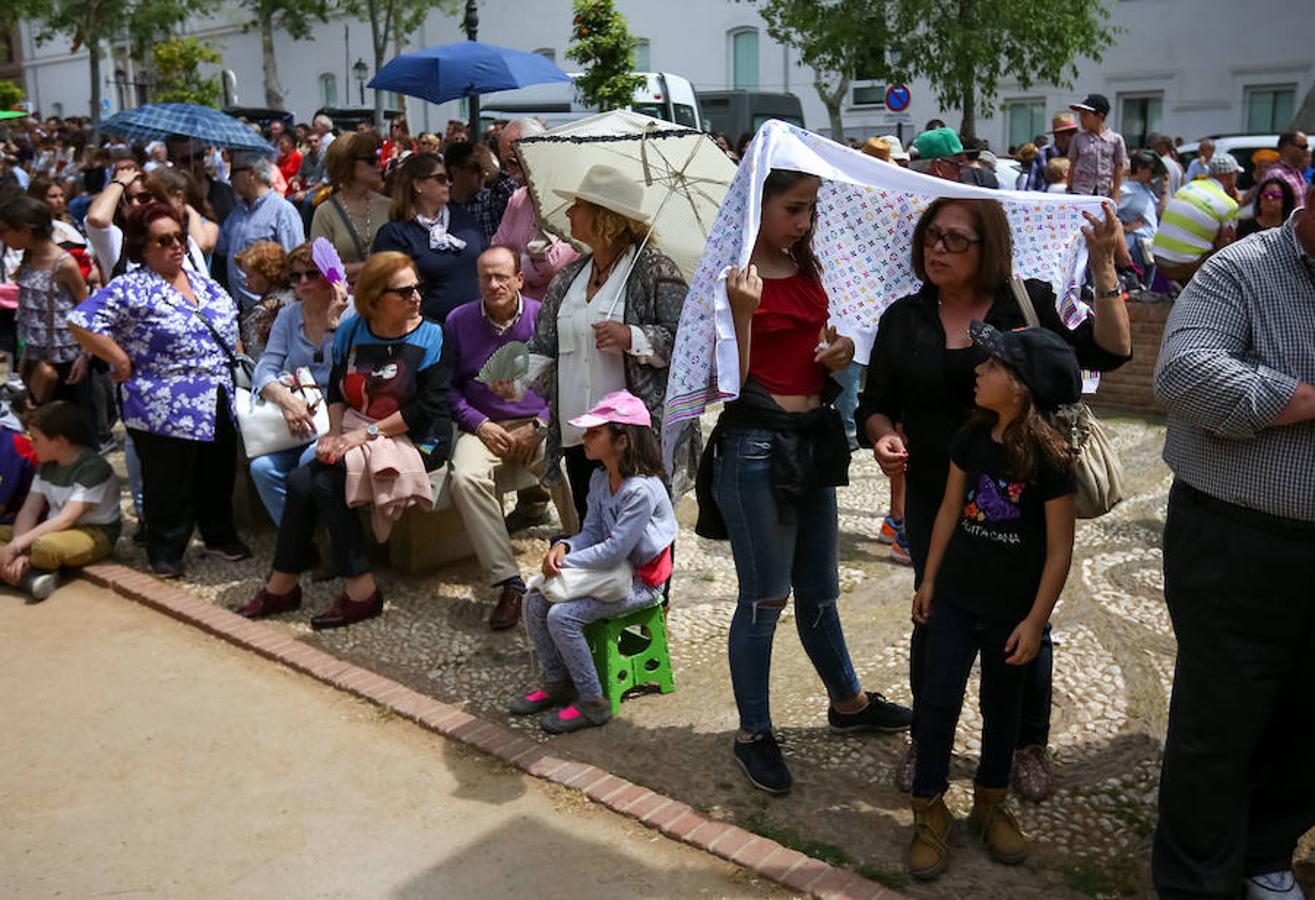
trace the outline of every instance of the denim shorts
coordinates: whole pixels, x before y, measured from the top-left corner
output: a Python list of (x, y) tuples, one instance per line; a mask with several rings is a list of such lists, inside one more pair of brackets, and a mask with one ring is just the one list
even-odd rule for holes
[(727, 527), (739, 583), (739, 600), (743, 603), (783, 599), (794, 593), (796, 601), (815, 602), (833, 601), (839, 596), (837, 504), (834, 486), (811, 490), (804, 501), (788, 511), (788, 521), (783, 521), (772, 487), (773, 431), (762, 429), (732, 429), (723, 434), (713, 462), (713, 493)]

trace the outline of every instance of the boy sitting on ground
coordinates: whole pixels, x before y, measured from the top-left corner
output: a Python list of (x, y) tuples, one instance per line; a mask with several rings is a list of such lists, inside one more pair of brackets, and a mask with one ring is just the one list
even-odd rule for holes
[(57, 588), (60, 567), (80, 567), (109, 556), (121, 529), (118, 480), (108, 461), (94, 451), (95, 440), (84, 412), (72, 403), (56, 401), (37, 408), (26, 418), (31, 442), (40, 465), (27, 497), (13, 525), (0, 527), (0, 579), (27, 592), (36, 601), (44, 600)]

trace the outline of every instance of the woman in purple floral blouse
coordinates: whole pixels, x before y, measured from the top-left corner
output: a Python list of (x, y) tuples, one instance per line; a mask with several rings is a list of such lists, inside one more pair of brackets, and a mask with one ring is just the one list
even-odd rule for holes
[(120, 387), (123, 420), (141, 456), (148, 556), (154, 574), (176, 578), (183, 573), (183, 558), (194, 527), (199, 526), (207, 550), (234, 562), (251, 556), (234, 528), (231, 499), (235, 475), (236, 446), (230, 361), (238, 336), (236, 304), (211, 278), (182, 268), (188, 240), (177, 212), (170, 205), (156, 202), (131, 212), (125, 233), (125, 253), (142, 268), (116, 278), (77, 307), (67, 320), (78, 343), (111, 366), (111, 377)]

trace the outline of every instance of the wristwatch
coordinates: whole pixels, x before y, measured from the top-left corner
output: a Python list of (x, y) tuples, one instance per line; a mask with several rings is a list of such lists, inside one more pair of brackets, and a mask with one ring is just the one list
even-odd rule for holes
[(371, 424), (366, 428), (367, 441), (372, 441), (376, 439), (380, 436), (380, 431), (377, 424)]
[(1122, 297), (1123, 291), (1121, 286), (1117, 286), (1108, 290), (1095, 292), (1095, 299), (1109, 299)]

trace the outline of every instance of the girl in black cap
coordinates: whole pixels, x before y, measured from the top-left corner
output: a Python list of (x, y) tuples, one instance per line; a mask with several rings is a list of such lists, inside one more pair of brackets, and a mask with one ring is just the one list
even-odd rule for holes
[(951, 463), (944, 499), (935, 520), (925, 573), (913, 601), (912, 618), (929, 628), (928, 673), (920, 702), (916, 770), (911, 800), (916, 820), (909, 867), (915, 877), (932, 878), (947, 865), (950, 814), (943, 801), (956, 727), (973, 661), (981, 653), (982, 746), (969, 824), (999, 863), (1017, 864), (1027, 856), (1027, 843), (1005, 805), (1013, 751), (1018, 735), (1026, 664), (1037, 655), (1044, 627), (1064, 585), (1071, 561), (1076, 517), (1072, 451), (1067, 440), (1045, 417), (1060, 406), (1078, 401), (1082, 386), (1075, 353), (1060, 337), (1042, 328), (1005, 332), (977, 321), (969, 328), (973, 341), (991, 355), (976, 368), (975, 412), (949, 445)]

